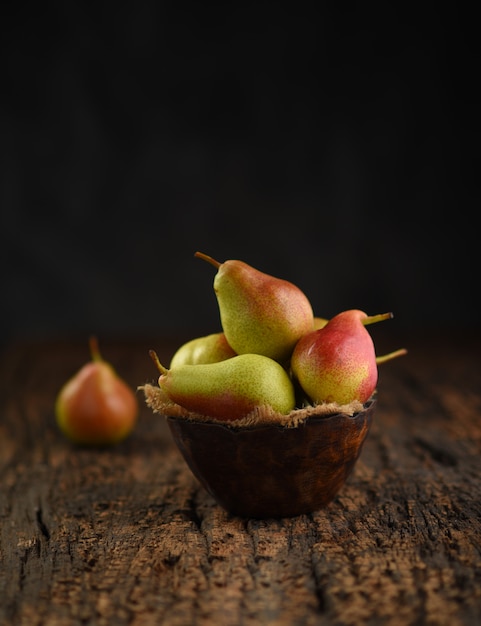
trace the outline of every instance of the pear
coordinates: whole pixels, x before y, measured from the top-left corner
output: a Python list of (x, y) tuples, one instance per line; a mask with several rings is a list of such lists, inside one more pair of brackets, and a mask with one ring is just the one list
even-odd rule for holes
[(292, 283), (260, 271), (242, 261), (236, 260), (228, 260), (222, 263), (203, 253), (197, 251), (194, 255), (209, 262), (218, 269), (214, 279), (214, 289), (218, 302), (222, 328), (229, 344), (237, 354), (257, 354), (266, 356), (283, 364), (288, 360), (297, 341), (314, 328), (314, 316), (310, 302), (302, 290)]
[(372, 323), (392, 318), (392, 313), (369, 316), (359, 309), (351, 309), (340, 313), (332, 318), (322, 327), (302, 337), (296, 345), (291, 358), (291, 369), (293, 377), (314, 404), (334, 402), (340, 404), (348, 404), (356, 400), (365, 403), (375, 391), (378, 379), (378, 364), (406, 353), (404, 349), (396, 351), (382, 357), (376, 357), (374, 343), (365, 326)]
[[(376, 356), (376, 362), (378, 365), (386, 362), (391, 360), (396, 357), (406, 354), (408, 352), (404, 349), (400, 349), (391, 353), (380, 356)], [(328, 318), (324, 318), (319, 316), (314, 316), (314, 331), (324, 327), (328, 322)]]
[(316, 330), (322, 328), (327, 324), (328, 320), (328, 319), (322, 317), (316, 316), (314, 318), (314, 330)]
[(68, 439), (77, 444), (106, 446), (117, 443), (126, 438), (134, 428), (138, 414), (138, 404), (134, 391), (118, 375), (110, 363), (106, 362), (101, 356), (96, 338), (92, 337), (89, 342), (92, 360), (86, 364), (63, 385), (57, 395), (55, 406), (55, 417), (59, 428)]
[(282, 414), (288, 414), (295, 406), (294, 386), (287, 372), (279, 363), (268, 357), (256, 354), (243, 354), (215, 363), (198, 364), (194, 365), (186, 364), (166, 369), (159, 361), (155, 352), (151, 351), (151, 356), (160, 372), (158, 383), (160, 388), (172, 401), (190, 411), (224, 421), (234, 421), (244, 417), (255, 409), (266, 406)]
[(219, 332), (195, 338), (181, 345), (174, 354), (170, 363), (170, 369), (179, 365), (189, 364), (193, 365), (197, 364), (218, 362), (237, 355), (229, 345), (223, 332)]

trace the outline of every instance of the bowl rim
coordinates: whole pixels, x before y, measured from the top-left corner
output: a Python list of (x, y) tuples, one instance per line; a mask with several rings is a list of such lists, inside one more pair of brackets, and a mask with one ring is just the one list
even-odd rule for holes
[(289, 431), (304, 427), (308, 424), (325, 424), (326, 422), (343, 420), (354, 421), (364, 415), (366, 412), (374, 410), (377, 404), (377, 399), (372, 397), (364, 403), (362, 409), (351, 414), (345, 411), (333, 412), (325, 415), (319, 414), (313, 414), (309, 415), (297, 423), (292, 425), (285, 423), (265, 423), (240, 425), (230, 421), (222, 421), (218, 419), (197, 419), (184, 416), (164, 414), (164, 417), (171, 422), (180, 423), (187, 423), (190, 425), (197, 425), (201, 427), (216, 427), (234, 432), (251, 432), (269, 429), (276, 429), (282, 431)]

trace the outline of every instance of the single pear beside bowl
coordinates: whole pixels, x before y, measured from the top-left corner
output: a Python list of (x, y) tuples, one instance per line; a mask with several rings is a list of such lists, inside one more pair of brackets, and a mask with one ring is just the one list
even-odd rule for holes
[(138, 403), (134, 391), (121, 379), (112, 366), (101, 357), (96, 338), (92, 337), (90, 341), (90, 349), (92, 360), (86, 364), (62, 386), (57, 396), (55, 406), (55, 416), (58, 427), (69, 440), (82, 445), (105, 446), (115, 444), (126, 438), (132, 431), (136, 423), (138, 414)]
[(363, 403), (367, 402), (375, 391), (378, 379), (378, 364), (406, 352), (402, 349), (382, 357), (376, 357), (374, 343), (365, 325), (392, 318), (392, 313), (369, 316), (361, 310), (351, 309), (340, 313), (329, 320), (324, 326), (302, 337), (296, 345), (291, 358), (291, 369), (294, 377), (312, 402), (316, 404), (334, 402), (341, 405), (356, 401)]
[(183, 344), (177, 349), (172, 358), (170, 364), (170, 368), (178, 366), (188, 364), (192, 365), (218, 362), (237, 355), (228, 343), (224, 333), (219, 332), (192, 339)]
[(293, 384), (287, 372), (279, 363), (268, 357), (256, 354), (248, 354), (238, 355), (220, 362), (193, 365), (185, 364), (168, 369), (162, 366), (154, 352), (150, 353), (160, 372), (158, 383), (160, 389), (174, 402), (189, 411), (223, 421), (234, 421), (242, 418), (260, 407), (269, 407), (275, 412), (286, 414), (295, 408), (295, 396)]
[(314, 316), (310, 301), (300, 288), (290, 282), (270, 275), (260, 271), (240, 260), (228, 260), (222, 263), (200, 252), (196, 252), (195, 256), (210, 262), (217, 270), (213, 284), (218, 303), (222, 328), (229, 344), (237, 354), (259, 354), (284, 364), (289, 359), (295, 345), (300, 338), (314, 329)]

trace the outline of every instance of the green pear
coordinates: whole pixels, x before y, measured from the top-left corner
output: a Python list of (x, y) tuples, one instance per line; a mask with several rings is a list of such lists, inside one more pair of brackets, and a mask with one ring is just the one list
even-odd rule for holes
[(310, 302), (300, 288), (288, 281), (266, 274), (239, 260), (230, 260), (220, 263), (199, 251), (194, 255), (209, 262), (218, 269), (214, 279), (214, 289), (218, 302), (222, 328), (229, 344), (237, 354), (261, 354), (282, 363), (287, 362), (297, 341), (314, 328), (314, 316)]
[(376, 357), (374, 343), (365, 326), (372, 323), (392, 318), (392, 313), (369, 316), (361, 310), (351, 309), (340, 313), (330, 319), (326, 325), (302, 337), (294, 349), (291, 360), (291, 370), (294, 377), (314, 404), (335, 402), (339, 404), (347, 404), (356, 400), (365, 403), (375, 391), (378, 379), (378, 364), (405, 353), (405, 350), (399, 350), (383, 357)]
[(219, 332), (195, 338), (181, 345), (174, 354), (170, 363), (170, 368), (186, 364), (192, 365), (218, 362), (237, 355), (229, 345), (223, 332)]
[(238, 355), (220, 362), (194, 365), (186, 364), (167, 369), (160, 363), (155, 353), (151, 351), (151, 355), (160, 373), (158, 381), (159, 387), (172, 401), (190, 411), (228, 422), (240, 419), (259, 407), (268, 406), (278, 413), (287, 414), (295, 407), (295, 394), (293, 384), (285, 369), (277, 362), (267, 357), (256, 354)]

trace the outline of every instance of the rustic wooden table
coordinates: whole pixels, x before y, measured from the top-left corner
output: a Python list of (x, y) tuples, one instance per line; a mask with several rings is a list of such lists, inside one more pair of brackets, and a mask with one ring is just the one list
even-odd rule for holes
[[(3, 348), (0, 359), (0, 624), (5, 625), (223, 625), (422, 625), (481, 625), (481, 341), (463, 337), (422, 335), (399, 340), (390, 336), (387, 350), (407, 346), (410, 354), (381, 367), (376, 418), (354, 471), (334, 501), (323, 510), (293, 518), (260, 520), (235, 518), (222, 510), (195, 480), (176, 448), (163, 418), (150, 412), (139, 395), (141, 410), (138, 426), (128, 440), (109, 450), (77, 448), (62, 437), (55, 424), (52, 404), (60, 385), (88, 359), (88, 346), (81, 342), (14, 343)], [(102, 353), (132, 386), (157, 380), (147, 349), (154, 348), (165, 361), (173, 354), (173, 342), (153, 341), (101, 342)]]

